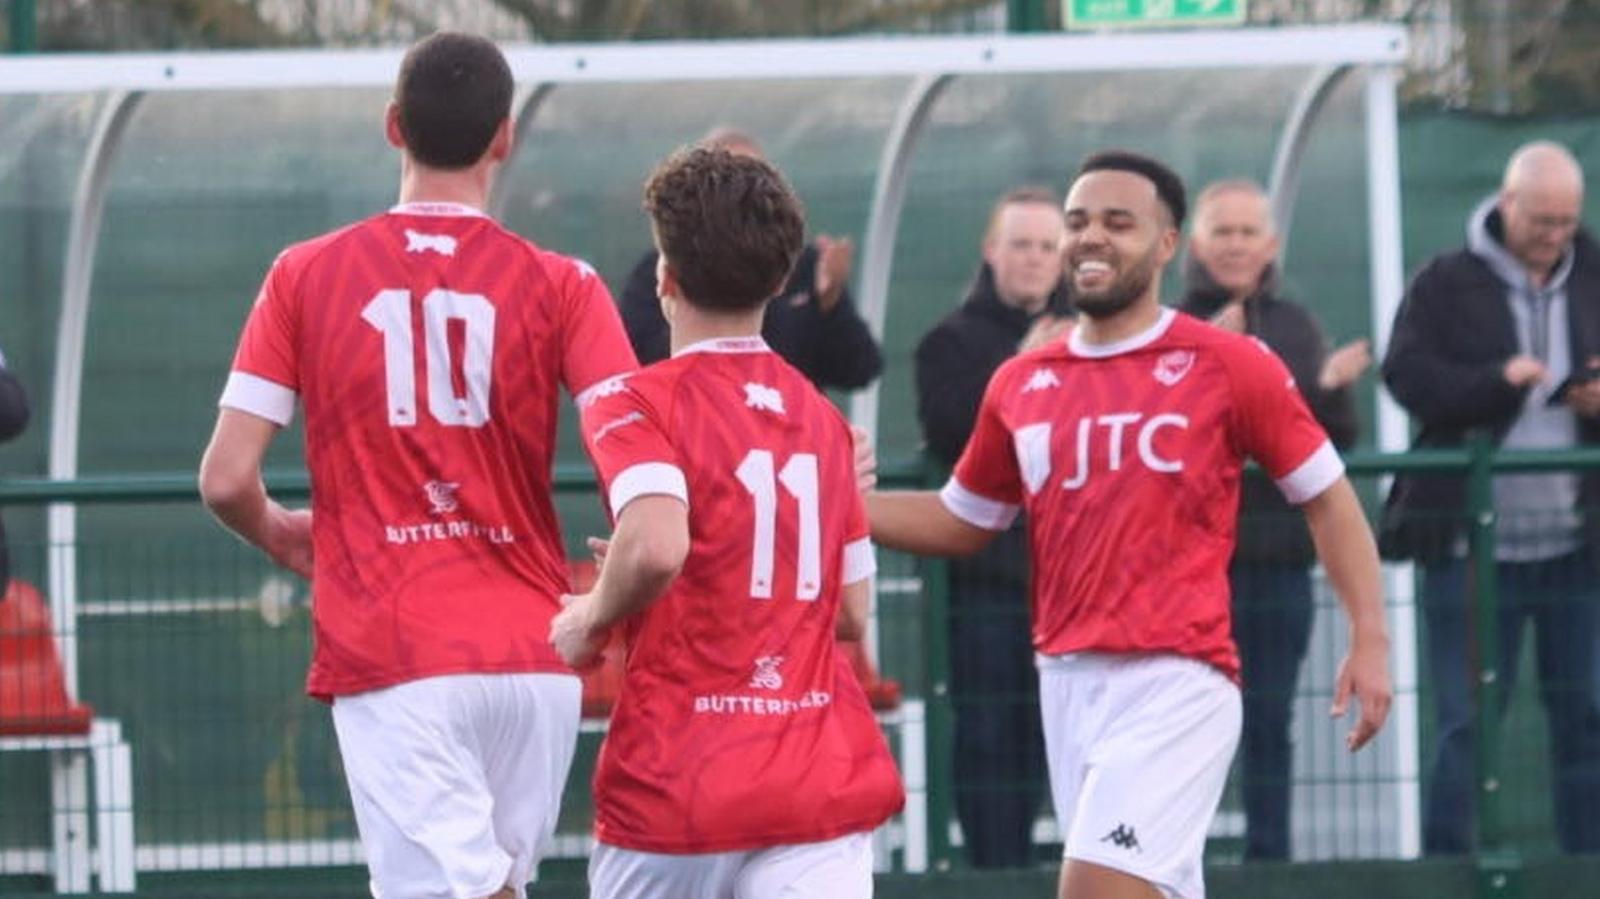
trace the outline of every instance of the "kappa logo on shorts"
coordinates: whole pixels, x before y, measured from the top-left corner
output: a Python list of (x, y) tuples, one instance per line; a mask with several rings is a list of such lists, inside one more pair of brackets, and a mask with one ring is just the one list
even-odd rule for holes
[(1100, 842), (1109, 842), (1121, 849), (1129, 849), (1142, 854), (1142, 848), (1139, 843), (1133, 828), (1120, 822), (1116, 828), (1101, 838)]

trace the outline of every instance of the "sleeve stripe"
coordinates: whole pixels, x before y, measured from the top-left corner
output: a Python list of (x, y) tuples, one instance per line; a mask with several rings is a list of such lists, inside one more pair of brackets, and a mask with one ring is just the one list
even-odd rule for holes
[(623, 471), (612, 481), (609, 492), (609, 500), (613, 516), (618, 516), (631, 501), (645, 495), (665, 495), (674, 497), (689, 504), (686, 479), (681, 469), (669, 463), (659, 462), (637, 463)]
[(864, 537), (847, 544), (844, 548), (841, 581), (845, 584), (852, 584), (872, 577), (877, 571), (875, 549), (869, 538)]
[(1296, 469), (1283, 477), (1276, 479), (1277, 486), (1291, 504), (1299, 505), (1313, 499), (1331, 486), (1343, 475), (1345, 470), (1341, 459), (1330, 441), (1324, 441), (1320, 447)]
[(282, 426), (287, 426), (293, 418), (297, 395), (294, 390), (270, 380), (242, 371), (232, 371), (229, 376), (218, 403), (220, 407), (232, 408), (255, 415)]
[(1020, 506), (989, 499), (971, 491), (961, 484), (953, 475), (939, 493), (942, 503), (955, 517), (973, 526), (993, 531), (1002, 531), (1008, 528), (1020, 512)]

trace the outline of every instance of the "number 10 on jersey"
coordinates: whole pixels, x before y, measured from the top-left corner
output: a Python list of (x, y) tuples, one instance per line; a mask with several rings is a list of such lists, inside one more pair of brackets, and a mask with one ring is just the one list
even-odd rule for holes
[[(422, 309), (429, 414), (439, 423), (446, 426), (483, 427), (488, 421), (496, 310), (485, 296), (435, 288), (423, 298)], [(362, 310), (362, 318), (383, 335), (388, 421), (392, 427), (410, 427), (418, 423), (414, 360), (415, 337), (412, 320), (410, 290), (387, 289), (379, 291)], [(451, 322), (460, 322), (463, 334), (461, 358), (456, 360), (450, 338)], [(454, 382), (457, 372), (465, 388), (465, 396), (457, 394)]]

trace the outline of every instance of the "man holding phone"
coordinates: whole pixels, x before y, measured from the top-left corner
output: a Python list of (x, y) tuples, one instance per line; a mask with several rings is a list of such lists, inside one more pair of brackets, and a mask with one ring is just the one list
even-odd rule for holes
[[(1583, 174), (1573, 155), (1556, 143), (1536, 142), (1513, 153), (1499, 192), (1479, 206), (1468, 222), (1468, 247), (1434, 258), (1413, 278), (1397, 316), (1382, 373), (1393, 395), (1421, 426), (1416, 447), (1460, 446), (1474, 433), (1487, 433), (1504, 449), (1552, 449), (1600, 443), (1600, 247), (1581, 226)], [(1549, 726), (1556, 834), (1563, 852), (1600, 852), (1600, 715), (1595, 701), (1595, 619), (1600, 605), (1600, 472), (1590, 469), (1496, 475), (1493, 487), (1501, 708), (1513, 692), (1524, 620), (1534, 624), (1540, 692)], [(1468, 576), (1464, 476), (1405, 473), (1396, 479), (1385, 513), (1383, 541), (1387, 555), (1417, 559), (1423, 569), (1422, 603), (1436, 719), (1424, 815), (1424, 850), (1431, 854), (1466, 854), (1473, 845), (1475, 684), (1481, 681), (1473, 596)]]

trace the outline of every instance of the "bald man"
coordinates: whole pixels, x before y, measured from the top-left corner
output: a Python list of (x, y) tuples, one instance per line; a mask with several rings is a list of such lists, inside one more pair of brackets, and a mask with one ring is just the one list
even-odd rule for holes
[[(1553, 142), (1536, 142), (1518, 149), (1507, 165), (1501, 189), (1475, 209), (1468, 222), (1466, 247), (1434, 258), (1415, 275), (1398, 312), (1382, 374), (1392, 393), (1420, 426), (1415, 447), (1460, 446), (1472, 432), (1486, 433), (1505, 449), (1548, 449), (1600, 444), (1600, 268), (1600, 247), (1579, 224), (1583, 193), (1582, 169), (1568, 151)], [(1600, 516), (1581, 514), (1600, 505), (1600, 474), (1561, 471), (1497, 476), (1494, 481), (1496, 585), (1498, 589), (1498, 676), (1501, 704), (1512, 694), (1525, 624), (1534, 630), (1541, 697), (1548, 719), (1556, 834), (1563, 852), (1600, 852), (1600, 715), (1594, 695), (1596, 610), (1600, 605)], [(1468, 579), (1464, 477), (1408, 474), (1396, 478), (1385, 513), (1385, 543), (1390, 555), (1414, 558), (1423, 566), (1422, 602), (1436, 718), (1424, 817), (1424, 849), (1431, 854), (1463, 854), (1474, 847), (1474, 685), (1482, 680)]]
[[(1311, 567), (1316, 557), (1309, 530), (1269, 477), (1257, 469), (1247, 473), (1242, 486), (1237, 544), (1229, 569), (1233, 631), (1240, 655), (1244, 717), (1240, 744), (1242, 797), (1247, 823), (1244, 853), (1247, 860), (1284, 860), (1290, 855), (1291, 740), (1290, 727), (1298, 673), (1309, 646), (1313, 616)], [(1284, 360), (1308, 406), (1337, 449), (1347, 450), (1356, 440), (1358, 425), (1351, 385), (1371, 362), (1367, 340), (1358, 338), (1330, 352), (1314, 313), (1283, 295), (1276, 263), (1279, 243), (1268, 197), (1259, 185), (1243, 179), (1214, 182), (1203, 189), (1195, 203), (1180, 310), (1260, 340)]]

